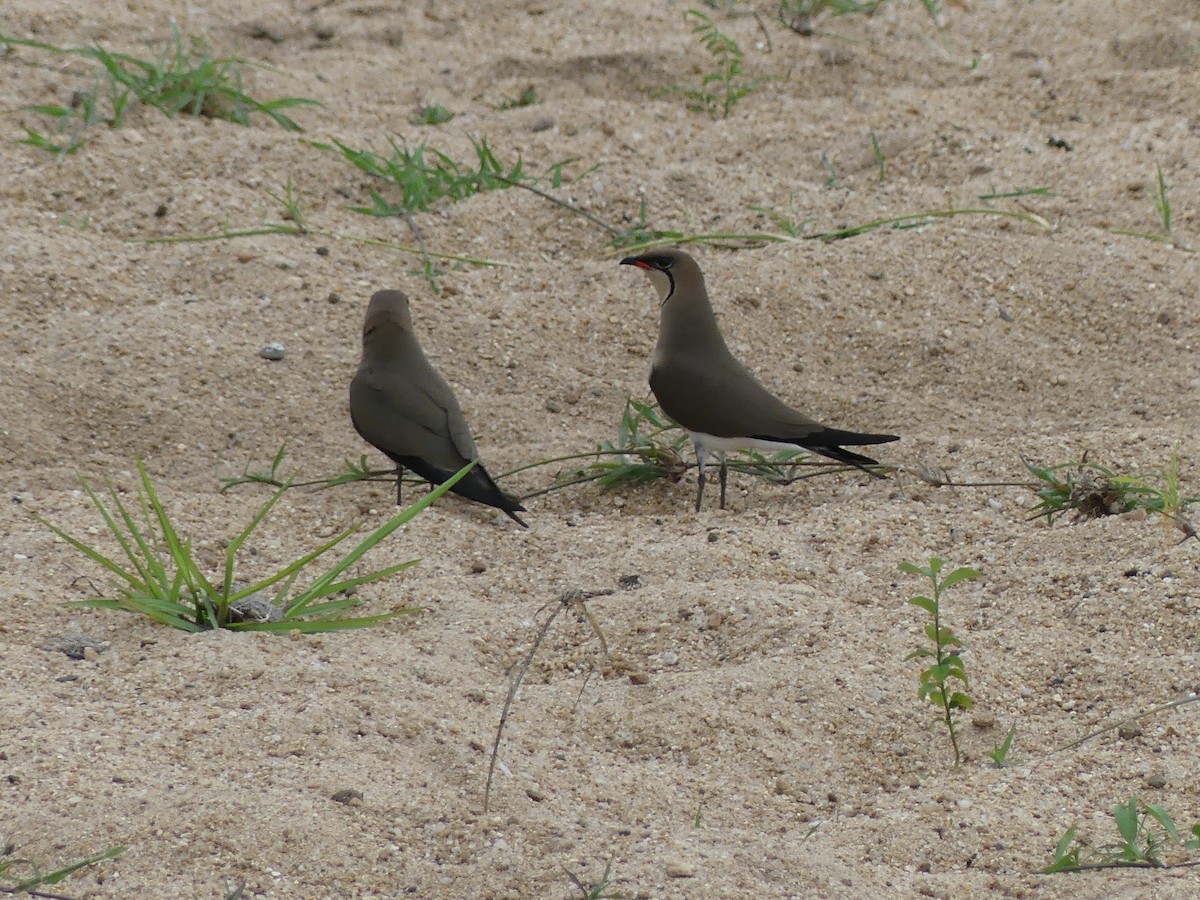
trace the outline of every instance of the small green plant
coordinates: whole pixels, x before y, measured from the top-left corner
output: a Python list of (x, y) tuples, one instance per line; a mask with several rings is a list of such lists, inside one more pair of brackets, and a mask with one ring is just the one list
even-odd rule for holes
[(1190, 505), (1200, 501), (1200, 497), (1183, 495), (1179, 486), (1179, 453), (1175, 451), (1168, 465), (1162, 472), (1143, 475), (1120, 475), (1113, 468), (1086, 461), (1061, 463), (1053, 466), (1040, 466), (1028, 460), (1022, 460), (1028, 471), (1039, 480), (1034, 492), (1040, 500), (1031, 508), (1032, 518), (1044, 517), (1050, 522), (1068, 512), (1072, 512), (1074, 521), (1124, 513), (1139, 509), (1159, 514), (1184, 534), (1184, 541), (1198, 533), (1185, 516)]
[(840, 179), (840, 174), (835, 165), (824, 152), (821, 155), (821, 163), (826, 170), (827, 174), (824, 184), (826, 188), (832, 190), (837, 189), (841, 186)]
[(556, 187), (564, 181), (564, 168), (576, 160), (570, 159), (551, 164), (544, 176), (534, 176), (527, 173), (520, 155), (509, 167), (501, 163), (485, 139), (471, 139), (477, 162), (474, 166), (459, 163), (443, 152), (430, 148), (423, 142), (410, 149), (389, 139), (392, 152), (386, 159), (369, 150), (355, 149), (335, 139), (332, 145), (312, 141), (312, 146), (327, 152), (339, 153), (355, 167), (399, 190), (399, 198), (387, 199), (376, 190), (368, 190), (373, 205), (351, 207), (354, 211), (379, 217), (400, 216), (428, 209), (440, 200), (458, 201), (485, 191), (535, 184), (544, 179)]
[(421, 106), (411, 120), (414, 125), (434, 126), (446, 123), (452, 120), (456, 114), (444, 106), (436, 104)]
[(1196, 252), (1195, 248), (1186, 245), (1178, 241), (1173, 232), (1174, 210), (1169, 194), (1169, 186), (1160, 164), (1156, 163), (1156, 177), (1153, 186), (1153, 204), (1161, 226), (1161, 233), (1122, 229), (1109, 229), (1113, 233), (1142, 238), (1170, 244), (1177, 248), (1186, 252)]
[(534, 87), (531, 85), (522, 90), (517, 96), (505, 99), (498, 103), (491, 106), (494, 111), (505, 111), (516, 108), (524, 108), (539, 102), (539, 98)]
[(994, 766), (998, 768), (1002, 768), (1017, 764), (1014, 762), (1010, 762), (1008, 758), (1014, 743), (1017, 730), (1015, 722), (1009, 729), (1001, 743), (996, 746), (989, 754)]
[(752, 205), (750, 209), (766, 216), (774, 226), (790, 238), (797, 239), (804, 237), (809, 228), (818, 220), (813, 216), (801, 217), (796, 208), (794, 195), (789, 195), (787, 213), (781, 213), (770, 208), (756, 205)]
[[(908, 602), (929, 614), (930, 620), (925, 627), (925, 634), (932, 646), (918, 646), (905, 659), (930, 659), (933, 663), (919, 674), (918, 698), (941, 708), (941, 716), (949, 735), (953, 749), (955, 766), (962, 762), (955, 711), (972, 708), (974, 702), (965, 691), (969, 688), (968, 677), (958, 649), (963, 643), (949, 627), (942, 624), (942, 601), (944, 593), (954, 586), (966, 580), (980, 577), (980, 573), (968, 567), (957, 568), (944, 577), (940, 575), (945, 562), (939, 557), (933, 556), (927, 567), (920, 567), (906, 561), (899, 564), (902, 572), (927, 578), (931, 583), (932, 597), (918, 595), (911, 598)], [(952, 684), (956, 680), (962, 689), (955, 689)]]
[(1168, 187), (1160, 164), (1156, 163), (1156, 189), (1153, 199), (1155, 209), (1161, 221), (1163, 233), (1168, 239), (1172, 234), (1172, 221), (1173, 215), (1171, 202), (1168, 195)]
[(293, 222), (299, 233), (306, 233), (305, 217), (300, 207), (300, 197), (293, 184), (292, 180), (289, 175), (282, 194), (277, 194), (267, 191), (268, 195), (283, 208), (283, 220)]
[[(110, 483), (108, 490), (111, 506), (84, 480), (82, 485), (126, 559), (110, 557), (39, 517), (45, 526), (116, 578), (112, 594), (72, 603), (77, 606), (132, 612), (192, 633), (217, 628), (277, 632), (322, 632), (372, 626), (415, 609), (398, 609), (379, 615), (345, 618), (340, 615), (361, 602), (349, 595), (333, 600), (324, 599), (388, 577), (415, 565), (416, 559), (353, 577), (342, 577), (364, 554), (422, 511), (461, 478), (472, 466), (467, 466), (455, 476), (369, 534), (340, 559), (301, 590), (292, 591), (303, 570), (361, 529), (355, 525), (269, 576), (243, 587), (234, 580), (237, 553), (287, 489), (281, 486), (227, 547), (222, 574), (214, 581), (202, 572), (189, 540), (179, 535), (159, 497), (141, 460), (137, 462), (140, 479), (136, 508), (131, 509)], [(265, 599), (267, 590), (274, 590), (274, 600)]]
[[(243, 69), (248, 63), (236, 56), (214, 57), (203, 37), (184, 35), (172, 21), (172, 38), (157, 60), (149, 60), (95, 46), (65, 48), (41, 42), (0, 35), (0, 45), (28, 48), (89, 59), (101, 66), (91, 91), (77, 92), (70, 106), (41, 105), (28, 108), (56, 121), (59, 134), (67, 136), (66, 143), (27, 127), (24, 143), (61, 154), (75, 152), (83, 143), (82, 131), (99, 122), (119, 129), (133, 100), (171, 116), (186, 114), (222, 119), (248, 126), (254, 114), (264, 115), (291, 132), (303, 129), (282, 110), (307, 105), (321, 105), (309, 98), (285, 98), (260, 102), (243, 90)], [(107, 88), (107, 103), (101, 103), (101, 84)]]
[(690, 468), (684, 457), (687, 441), (686, 433), (652, 404), (628, 398), (623, 411), (615, 441), (603, 441), (597, 446), (596, 459), (586, 466), (565, 474), (558, 480), (571, 484), (594, 481), (604, 488), (632, 482), (644, 482), (664, 478), (677, 480)]
[[(127, 848), (123, 846), (116, 846), (107, 850), (49, 872), (44, 872), (39, 865), (30, 860), (12, 857), (13, 846), (0, 848), (0, 894), (24, 894), (34, 897), (56, 898), (62, 895), (38, 891), (40, 887), (60, 884), (77, 871), (120, 856)], [(19, 875), (19, 871), (27, 873)]]
[(755, 78), (746, 78), (743, 70), (744, 54), (735, 40), (722, 32), (708, 15), (696, 9), (689, 9), (686, 14), (695, 22), (692, 31), (712, 58), (716, 68), (703, 76), (699, 87), (679, 89), (680, 93), (689, 100), (691, 106), (725, 119), (737, 103), (751, 93), (761, 79)]
[[(1187, 836), (1181, 836), (1172, 816), (1160, 805), (1140, 802), (1135, 796), (1126, 802), (1113, 805), (1112, 810), (1120, 840), (1092, 849), (1078, 839), (1078, 826), (1073, 825), (1063, 834), (1056, 846), (1053, 861), (1043, 869), (1043, 873), (1075, 872), (1094, 869), (1129, 867), (1142, 868), (1172, 868), (1164, 859), (1164, 850), (1174, 847), (1190, 850), (1200, 850), (1200, 821), (1193, 825)], [(1194, 860), (1173, 865), (1193, 865)]]
[(572, 870), (562, 867), (574, 887), (580, 891), (580, 900), (620, 900), (624, 895), (611, 890), (613, 883), (611, 876), (612, 861), (606, 863), (604, 872), (597, 882), (590, 884), (585, 884)]
[[(888, 0), (779, 0), (778, 17), (783, 24), (801, 35), (808, 36), (814, 33), (814, 18), (826, 10), (833, 16), (839, 16), (855, 14), (871, 15)], [(922, 5), (935, 24), (939, 24), (942, 7), (940, 0), (921, 0)]]
[(885, 157), (877, 137), (874, 132), (870, 132), (870, 139), (873, 155), (876, 163), (878, 174), (878, 179), (881, 184), (886, 181), (886, 162)]

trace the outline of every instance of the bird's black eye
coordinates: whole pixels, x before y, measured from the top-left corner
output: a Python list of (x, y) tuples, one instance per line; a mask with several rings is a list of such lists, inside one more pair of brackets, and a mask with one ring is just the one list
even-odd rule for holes
[(663, 255), (650, 258), (649, 262), (654, 268), (665, 271), (671, 268), (674, 261), (672, 257)]

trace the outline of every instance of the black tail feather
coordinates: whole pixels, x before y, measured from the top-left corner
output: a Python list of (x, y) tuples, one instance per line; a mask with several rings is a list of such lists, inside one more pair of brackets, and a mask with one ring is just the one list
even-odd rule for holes
[[(467, 499), (499, 509), (523, 527), (529, 527), (516, 513), (527, 511), (518, 501), (501, 491), (482, 464), (478, 464), (452, 487), (450, 491)], [(456, 473), (446, 470), (414, 457), (399, 457), (388, 454), (397, 463), (409, 469), (432, 484), (440, 485)]]
[(792, 438), (783, 438), (766, 435), (755, 435), (756, 439), (776, 441), (784, 443), (791, 443), (831, 459), (854, 466), (875, 477), (885, 477), (866, 467), (880, 464), (876, 460), (861, 454), (846, 449), (840, 445), (847, 444), (854, 446), (883, 444), (899, 440), (898, 435), (861, 433), (828, 428), (824, 428), (799, 440)]

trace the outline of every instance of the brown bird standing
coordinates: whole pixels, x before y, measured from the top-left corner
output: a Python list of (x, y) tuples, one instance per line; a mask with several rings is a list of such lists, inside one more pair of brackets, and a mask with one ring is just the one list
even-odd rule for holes
[[(405, 467), (435, 485), (441, 484), (479, 455), (452, 389), (428, 362), (414, 334), (407, 296), (401, 291), (377, 291), (370, 300), (363, 329), (363, 354), (349, 391), (352, 423), (362, 438), (396, 462), (398, 502)], [(450, 489), (468, 499), (500, 509), (522, 526), (527, 525), (516, 513), (526, 509), (514, 499), (503, 493), (480, 463)]]
[(840, 445), (879, 444), (899, 440), (897, 435), (851, 432), (827, 427), (789, 406), (770, 393), (730, 351), (720, 333), (699, 266), (690, 256), (678, 249), (659, 249), (622, 259), (620, 263), (644, 269), (660, 298), (660, 327), (649, 378), (651, 389), (663, 411), (687, 430), (695, 446), (699, 472), (696, 511), (701, 510), (707, 456), (711, 451), (720, 461), (720, 508), (725, 508), (727, 472), (726, 451), (740, 449), (780, 450), (802, 448), (859, 468), (875, 477), (883, 477), (865, 467), (877, 462)]

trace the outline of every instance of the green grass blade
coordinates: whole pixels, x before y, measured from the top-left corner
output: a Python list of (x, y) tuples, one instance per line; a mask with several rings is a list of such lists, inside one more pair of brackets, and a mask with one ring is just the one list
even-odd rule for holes
[(302, 633), (325, 633), (352, 629), (369, 628), (399, 616), (413, 614), (422, 610), (419, 606), (371, 616), (340, 619), (297, 620), (267, 623), (230, 623), (227, 627), (232, 630), (243, 631), (258, 631), (282, 634), (298, 631)]
[(477, 461), (472, 461), (416, 503), (402, 511), (366, 537), (340, 561), (311, 584), (307, 590), (300, 594), (289, 610), (289, 615), (301, 615), (304, 607), (310, 600), (324, 595), (325, 588), (332, 583), (345, 571), (373, 547), (384, 539), (398, 528), (412, 519), (448, 491), (475, 466)]

